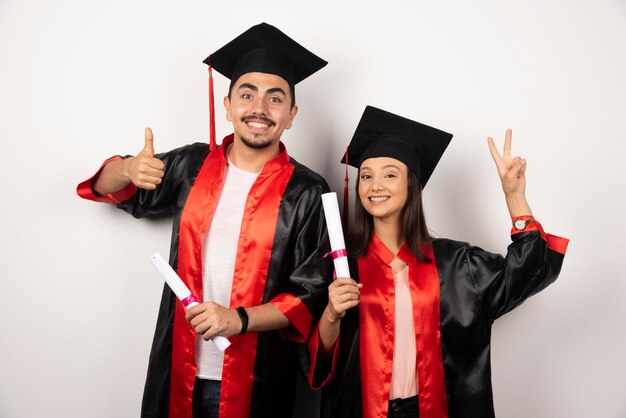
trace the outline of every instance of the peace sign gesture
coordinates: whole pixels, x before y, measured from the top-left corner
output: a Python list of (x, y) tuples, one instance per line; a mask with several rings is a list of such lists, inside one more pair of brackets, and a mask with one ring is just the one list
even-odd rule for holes
[(517, 194), (523, 196), (525, 192), (526, 181), (525, 176), (526, 164), (526, 160), (520, 157), (511, 158), (511, 147), (512, 133), (511, 129), (507, 129), (505, 138), (503, 155), (500, 155), (492, 138), (488, 136), (488, 143), (492, 157), (496, 165), (504, 193), (508, 196)]
[(512, 131), (507, 128), (505, 139), (503, 155), (500, 155), (492, 138), (488, 136), (488, 143), (492, 157), (496, 165), (506, 199), (510, 214), (513, 217), (527, 215), (533, 215), (525, 198), (526, 177), (525, 179), (526, 160), (520, 157), (511, 158), (511, 147)]

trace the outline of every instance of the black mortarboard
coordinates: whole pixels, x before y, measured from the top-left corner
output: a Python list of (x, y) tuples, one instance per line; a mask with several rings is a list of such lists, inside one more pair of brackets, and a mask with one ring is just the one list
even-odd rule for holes
[(234, 83), (241, 75), (251, 72), (259, 72), (277, 75), (285, 79), (292, 88), (298, 83), (325, 66), (327, 62), (306, 49), (275, 27), (266, 23), (262, 23), (252, 27), (206, 58), (204, 62), (229, 79)]
[[(388, 112), (371, 106), (367, 106), (362, 116), (347, 150), (348, 159), (347, 163), (358, 169), (363, 161), (369, 158), (380, 157), (389, 157), (397, 159), (407, 165), (408, 169), (418, 176), (422, 187), (425, 186), (451, 139), (453, 135), (437, 129)], [(341, 162), (346, 163), (345, 153)]]

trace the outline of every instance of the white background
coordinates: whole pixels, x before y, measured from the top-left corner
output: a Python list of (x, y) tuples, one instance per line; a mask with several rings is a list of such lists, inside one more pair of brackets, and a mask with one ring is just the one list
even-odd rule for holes
[[(112, 207), (81, 200), (75, 195), (75, 185), (92, 174), (106, 157), (136, 152), (143, 147), (143, 127), (153, 127), (156, 152), (207, 139), (207, 78), (202, 59), (244, 30), (264, 20), (275, 25), (331, 63), (296, 88), (300, 110), (294, 127), (282, 137), (292, 156), (325, 176), (333, 190), (341, 192), (343, 171), (338, 161), (367, 103), (456, 134), (425, 192), (427, 218), (432, 232), (503, 253), (511, 224), (485, 139), (492, 134), (501, 145), (506, 127), (514, 131), (513, 151), (528, 158), (528, 197), (535, 214), (549, 232), (572, 239), (559, 281), (494, 324), (492, 363), (496, 413), (502, 418), (625, 417), (626, 285), (622, 258), (625, 233), (624, 167), (626, 104), (626, 4), (623, 0), (571, 1), (491, 1), (333, 2), (159, 1), (0, 0), (0, 169), (1, 187), (0, 417), (138, 417), (148, 355), (163, 282), (147, 260), (155, 250), (168, 254), (170, 221), (136, 220)], [(219, 99), (226, 93), (227, 79), (216, 74), (218, 138), (231, 132)]]

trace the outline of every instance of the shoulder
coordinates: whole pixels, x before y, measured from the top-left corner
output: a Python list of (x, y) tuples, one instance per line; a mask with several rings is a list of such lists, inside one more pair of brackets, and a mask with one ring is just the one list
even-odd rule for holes
[(179, 147), (170, 151), (161, 154), (157, 154), (156, 157), (163, 161), (166, 167), (166, 176), (172, 178), (176, 182), (181, 181), (190, 177), (195, 178), (195, 176), (201, 168), (209, 153), (209, 145), (201, 143), (194, 143)]
[(320, 175), (292, 158), (291, 157), (290, 162), (294, 168), (288, 187), (289, 190), (310, 198), (319, 198), (322, 194), (330, 191), (329, 187), (324, 178)]
[(185, 145), (171, 150), (165, 153), (157, 154), (157, 158), (171, 160), (172, 162), (176, 161), (178, 162), (182, 159), (196, 160), (203, 161), (209, 153), (209, 148), (208, 144), (196, 142), (191, 144)]
[(465, 262), (478, 263), (493, 263), (499, 266), (504, 258), (501, 254), (487, 251), (480, 247), (472, 245), (467, 242), (458, 241), (442, 238), (432, 239), (435, 260), (438, 265), (443, 266), (443, 263), (455, 263), (461, 260)]
[(459, 241), (446, 238), (432, 238), (431, 240), (435, 261), (438, 263), (443, 262), (462, 257), (469, 253), (472, 247), (468, 242)]
[(209, 145), (205, 143), (196, 142), (191, 144), (186, 145), (177, 149), (181, 155), (190, 158), (204, 159), (209, 153)]
[(299, 183), (300, 182), (307, 185), (318, 188), (322, 190), (328, 189), (328, 185), (323, 177), (314, 171), (302, 164), (298, 162), (293, 158), (289, 160), (294, 167), (294, 171), (292, 177), (297, 179)]
[(446, 238), (430, 238), (433, 246), (433, 250), (437, 253), (438, 251), (455, 250), (465, 250), (471, 247), (469, 243), (461, 241), (454, 240)]

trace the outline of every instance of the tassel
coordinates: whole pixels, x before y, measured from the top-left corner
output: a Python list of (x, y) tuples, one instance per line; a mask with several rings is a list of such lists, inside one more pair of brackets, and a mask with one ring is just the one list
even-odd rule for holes
[(348, 148), (346, 148), (345, 158), (346, 164), (345, 169), (344, 184), (343, 207), (342, 218), (342, 223), (343, 227), (344, 237), (348, 237), (349, 225), (349, 195), (348, 184), (349, 180), (348, 171)]
[(209, 122), (210, 148), (210, 152), (213, 152), (216, 148), (216, 141), (215, 122), (214, 99), (214, 89), (213, 84), (212, 69), (209, 58), (208, 72), (209, 82)]

